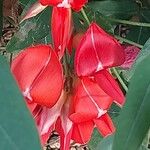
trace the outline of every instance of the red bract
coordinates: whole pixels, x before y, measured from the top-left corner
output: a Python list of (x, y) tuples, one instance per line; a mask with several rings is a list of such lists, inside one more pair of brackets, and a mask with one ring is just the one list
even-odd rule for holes
[(11, 67), (14, 76), (17, 81), (20, 88), (23, 94), (28, 101), (34, 102), (40, 105), (43, 105), (48, 107), (52, 107), (57, 101), (61, 93), (62, 88), (63, 84), (63, 77), (62, 68), (58, 59), (56, 55), (50, 46), (43, 45), (39, 45), (37, 46), (28, 48), (21, 52), (12, 63), (12, 69)]
[(78, 11), (89, 1), (87, 0), (70, 0), (70, 2), (72, 9), (76, 10), (74, 11)]
[[(32, 5), (24, 16), (21, 21), (23, 21), (30, 18), (35, 16), (43, 10), (48, 6), (54, 6), (52, 16), (51, 23), (52, 21), (52, 34), (54, 46), (54, 50), (55, 49), (57, 54), (59, 57), (59, 59), (61, 59), (63, 55), (68, 43), (71, 36), (71, 33), (73, 29), (71, 13), (71, 6), (75, 11), (79, 11), (87, 2), (87, 0), (49, 0), (39, 0), (39, 1)], [(45, 6), (42, 6), (43, 5)]]
[(56, 6), (59, 7), (69, 8), (72, 7), (75, 11), (79, 11), (85, 4), (86, 2), (87, 4), (88, 0), (39, 0), (42, 5)]
[(80, 42), (84, 35), (84, 33), (80, 32), (78, 33), (73, 37), (72, 46), (74, 49), (78, 49), (76, 48), (78, 47)]
[[(55, 129), (58, 131), (61, 136), (61, 138), (63, 141), (67, 138), (68, 130), (66, 132), (65, 128), (68, 126), (65, 126), (67, 122), (66, 122), (67, 120), (70, 121), (66, 118), (68, 118), (68, 107), (67, 109), (68, 104), (67, 102), (71, 102), (69, 101), (66, 102), (67, 99), (68, 98), (66, 93), (63, 90), (59, 99), (55, 105), (50, 109), (46, 107), (38, 107), (37, 109), (33, 110), (30, 109), (36, 121), (39, 132), (39, 133), (41, 137), (42, 142), (45, 143), (48, 139), (51, 132)], [(67, 143), (61, 145), (61, 146), (63, 150), (67, 150), (65, 149), (63, 149), (63, 145), (67, 145), (65, 144)], [(33, 113), (34, 111), (35, 113), (34, 115)], [(61, 128), (63, 127), (64, 129)], [(29, 103), (28, 105), (30, 105)], [(63, 119), (64, 117), (64, 121)], [(65, 137), (64, 135), (65, 133)], [(69, 146), (68, 144), (67, 146)]]
[(62, 2), (62, 0), (39, 0), (39, 2), (43, 5), (57, 6), (58, 4)]
[[(93, 79), (89, 79), (88, 77), (83, 77), (79, 82), (76, 88), (76, 92), (73, 101), (73, 105), (72, 105), (74, 109), (71, 115), (70, 114), (70, 119), (74, 122), (74, 126), (78, 126), (82, 125), (82, 128), (79, 128), (80, 134), (83, 136), (78, 136), (78, 132), (74, 131), (73, 138), (76, 141), (83, 144), (87, 143), (90, 139), (93, 129), (95, 126), (95, 124), (102, 135), (102, 136), (106, 136), (114, 132), (116, 130), (115, 129), (112, 122), (110, 118), (107, 114), (107, 111), (110, 107), (113, 102), (113, 99), (104, 92)], [(89, 126), (89, 128), (86, 127)]]
[[(45, 143), (49, 137), (50, 133), (55, 130), (60, 134), (61, 150), (69, 150), (70, 143), (71, 139), (79, 143), (84, 144), (90, 140), (94, 127), (97, 127), (99, 131), (104, 137), (111, 134), (116, 130), (107, 112), (113, 102), (115, 102), (120, 106), (122, 106), (124, 102), (124, 96), (117, 83), (110, 74), (107, 69), (113, 66), (120, 65), (124, 60), (124, 54), (118, 42), (106, 33), (99, 27), (93, 23), (88, 30), (81, 40), (76, 40), (80, 43), (75, 53), (75, 69), (77, 76), (73, 74), (71, 69), (65, 72), (66, 77), (64, 80), (63, 77), (62, 68), (57, 56), (50, 46), (40, 45), (28, 48), (22, 52), (20, 54), (13, 62), (12, 67), (12, 71), (18, 83), (21, 90), (27, 101), (29, 100), (33, 103), (27, 103), (28, 106), (36, 122), (41, 139)], [(53, 12), (52, 25), (55, 50), (61, 59), (68, 41), (70, 26), (70, 8), (60, 8), (54, 7)], [(66, 60), (63, 65), (64, 65), (65, 71), (69, 64), (68, 65)], [(63, 87), (63, 79), (67, 84)], [(69, 82), (71, 77), (73, 82)]]
[(54, 48), (56, 51), (60, 59), (61, 59), (64, 53), (65, 49), (66, 48), (71, 36), (71, 33), (73, 29), (72, 21), (71, 10), (71, 6), (74, 10), (78, 11), (80, 10), (87, 1), (88, 0), (79, 0), (81, 1), (73, 0), (56, 0), (52, 1), (48, 0), (40, 0), (40, 3), (43, 5), (49, 5), (54, 6), (52, 16), (52, 35), (54, 44)]
[[(73, 141), (83, 144), (87, 143), (90, 139), (93, 130), (95, 126), (99, 128), (98, 129), (102, 135), (103, 136), (107, 136), (115, 131), (114, 125), (113, 124), (110, 118), (107, 113), (107, 111), (111, 105), (113, 101), (111, 97), (106, 94), (96, 83), (96, 82), (91, 79), (83, 77), (85, 78), (81, 79), (78, 79), (76, 83), (76, 87), (73, 91), (73, 95), (67, 93), (67, 92), (63, 91), (59, 99), (55, 105), (50, 109), (46, 107), (40, 107), (37, 105), (34, 110), (31, 110), (32, 114), (33, 114), (36, 121), (39, 133), (41, 137), (42, 142), (45, 143), (49, 137), (50, 134), (54, 129), (59, 133), (60, 137), (61, 146), (61, 150), (69, 150), (71, 138)], [(83, 109), (83, 106), (87, 106), (85, 107)], [(32, 104), (27, 104), (30, 105)]]
[(95, 74), (94, 76), (96, 81), (101, 88), (109, 95), (114, 99), (115, 103), (119, 105), (119, 106), (123, 106), (124, 102), (125, 102), (124, 99), (124, 95), (121, 90), (119, 86), (118, 85), (118, 84), (112, 76), (107, 70), (103, 70), (101, 71), (100, 71), (96, 73)]
[(73, 28), (71, 18), (72, 18), (71, 15), (71, 11), (70, 9), (54, 7), (53, 9), (52, 18), (52, 34), (54, 45), (55, 50), (59, 57), (60, 59), (63, 56), (65, 48), (68, 43), (71, 36), (72, 28)]
[(54, 6), (52, 16), (52, 34), (54, 45), (54, 47), (60, 59), (61, 59), (64, 53), (65, 49), (66, 48), (68, 43), (70, 39), (73, 28), (71, 12), (71, 6), (74, 10), (79, 11), (82, 7), (87, 1), (83, 0), (82, 1), (70, 0), (57, 1), (43, 1), (41, 0), (40, 2), (45, 5), (50, 5)]
[(92, 23), (86, 33), (83, 37), (77, 49), (75, 59), (75, 65), (76, 71), (78, 76), (85, 76), (90, 75), (103, 69), (121, 65), (124, 61), (124, 53), (122, 48), (118, 42), (111, 36), (107, 34), (104, 30), (94, 23)]
[(72, 49), (76, 49), (77, 48), (80, 41), (84, 35), (85, 34), (81, 32), (79, 33), (75, 33), (77, 34), (72, 33), (72, 34), (69, 41), (67, 45), (67, 49), (70, 55), (72, 54)]
[[(38, 128), (39, 133), (41, 137), (42, 142), (45, 143), (48, 139), (51, 132), (55, 129), (60, 135), (61, 147), (60, 149), (63, 150), (69, 150), (71, 137), (72, 137), (72, 133), (73, 123), (69, 118), (69, 114), (70, 104), (72, 98), (71, 94), (70, 96), (64, 91), (63, 90), (59, 99), (55, 105), (50, 109), (46, 107), (38, 107), (38, 105), (36, 106), (34, 110), (32, 110), (30, 109), (34, 117)], [(30, 105), (29, 103), (28, 105)], [(28, 107), (30, 108), (30, 106)]]
[(112, 97), (119, 106), (122, 106), (124, 103), (124, 96), (117, 83), (109, 73), (106, 69), (111, 67), (120, 65), (124, 62), (125, 58), (124, 52), (121, 46), (114, 38), (109, 35), (97, 25), (94, 23), (92, 23), (86, 33), (82, 38), (76, 51), (75, 58), (75, 66), (76, 72), (78, 76), (93, 76), (99, 85), (106, 93)]

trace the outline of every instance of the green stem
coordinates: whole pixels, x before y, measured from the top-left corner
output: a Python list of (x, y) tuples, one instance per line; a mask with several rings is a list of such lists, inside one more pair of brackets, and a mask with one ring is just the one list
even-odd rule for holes
[(108, 20), (112, 22), (117, 22), (118, 23), (130, 25), (135, 26), (139, 26), (142, 27), (140, 26), (145, 27), (150, 27), (150, 23), (144, 23), (131, 21), (124, 20), (111, 18), (105, 18)]
[(112, 70), (115, 75), (118, 79), (120, 83), (126, 92), (128, 91), (128, 88), (120, 76), (117, 70), (115, 69), (117, 68), (112, 68)]
[(83, 8), (82, 7), (81, 12), (82, 14), (86, 21), (87, 21), (88, 25), (90, 25), (90, 22)]
[(133, 45), (142, 49), (143, 47), (144, 46), (137, 43), (132, 41), (125, 38), (123, 38), (117, 35), (114, 36), (114, 37), (126, 43)]

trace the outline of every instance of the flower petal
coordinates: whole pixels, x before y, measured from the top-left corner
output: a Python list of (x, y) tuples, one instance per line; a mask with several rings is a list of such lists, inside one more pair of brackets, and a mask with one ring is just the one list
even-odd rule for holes
[(75, 49), (75, 51), (78, 46), (84, 34), (85, 33), (79, 32), (81, 33), (72, 34), (68, 43), (67, 48), (70, 55), (72, 54), (72, 49)]
[(87, 0), (39, 0), (39, 2), (43, 5), (45, 5), (54, 6), (67, 8), (71, 6), (75, 11), (79, 11), (85, 4), (86, 2), (87, 4)]
[(119, 67), (122, 67), (124, 69), (130, 69), (134, 63), (140, 51), (140, 49), (138, 47), (129, 45), (125, 45), (123, 46), (122, 46), (125, 52), (125, 62)]
[(65, 97), (63, 90), (62, 93), (57, 103), (51, 108), (50, 109), (46, 107), (43, 107), (42, 110), (38, 116), (34, 116), (34, 118), (36, 122), (40, 136), (41, 136), (42, 143), (44, 144), (48, 139), (50, 134), (54, 128), (57, 120), (61, 114), (61, 110), (64, 103)]
[(60, 59), (63, 56), (65, 49), (68, 43), (71, 36), (72, 28), (72, 22), (71, 9), (63, 8), (59, 8), (55, 7), (53, 8), (52, 19), (52, 34), (54, 45), (55, 50), (59, 57)]
[(71, 120), (75, 123), (81, 123), (86, 122), (96, 117), (96, 116), (92, 111), (91, 114), (86, 112), (82, 113), (84, 112), (76, 112), (69, 115), (71, 116), (69, 116), (70, 120)]
[(17, 81), (19, 86), (25, 97), (25, 98), (38, 104), (43, 106), (52, 107), (57, 101), (61, 93), (61, 92), (63, 85), (63, 77), (62, 68), (60, 63), (57, 57), (51, 47), (46, 45), (39, 45), (34, 47), (30, 47), (26, 49), (17, 56), (14, 60), (11, 67), (13, 75)]
[(61, 114), (58, 120), (57, 119), (56, 127), (56, 131), (59, 133), (60, 137), (61, 148), (59, 149), (64, 150), (69, 150), (71, 137), (72, 133), (72, 129), (73, 125), (72, 121), (70, 120), (68, 116), (69, 116), (69, 110), (70, 102), (72, 98), (73, 97), (68, 97), (68, 99), (64, 105), (61, 111)]
[(73, 46), (72, 48), (73, 38), (73, 34), (72, 34), (69, 40), (67, 45), (67, 49), (70, 56), (72, 54), (72, 50)]
[[(77, 89), (78, 89), (76, 94), (74, 97), (74, 114), (73, 112), (71, 116), (70, 114), (71, 121), (72, 120), (75, 122), (79, 122), (88, 121), (96, 117), (100, 117), (101, 115), (105, 114), (107, 110), (110, 106), (112, 103), (112, 98), (105, 93), (92, 79), (86, 78), (84, 77), (81, 81), (77, 87)], [(85, 107), (83, 109), (83, 106), (87, 106)]]
[[(46, 116), (49, 115), (48, 109), (49, 111), (49, 109), (45, 107), (44, 109), (42, 106), (38, 105), (36, 107), (32, 112), (33, 117), (35, 122), (37, 126), (37, 128), (39, 132), (41, 143), (42, 144), (44, 145), (47, 141), (49, 138), (51, 133), (54, 129), (54, 123), (52, 124), (49, 123), (48, 125), (47, 122), (48, 122), (47, 119), (50, 118)], [(43, 127), (44, 129), (46, 125), (47, 127), (47, 131), (44, 133), (41, 132), (41, 130)], [(43, 122), (44, 119), (44, 124)]]
[(40, 140), (41, 138), (41, 142), (43, 145), (46, 144), (46, 143), (48, 140), (51, 134), (55, 127), (55, 124), (51, 125), (53, 126), (50, 126), (48, 131), (46, 132), (48, 133), (46, 133), (42, 135), (41, 134)]
[(40, 5), (42, 4), (38, 2), (37, 2), (33, 4), (28, 10), (24, 16), (21, 21), (22, 22), (27, 19), (31, 18), (37, 15), (44, 10), (47, 6)]
[(83, 39), (84, 33), (80, 32), (78, 33), (73, 37), (73, 41), (72, 46), (75, 50), (77, 49), (79, 44), (80, 44), (82, 37)]
[(39, 2), (43, 5), (56, 6), (64, 0), (39, 0)]
[(65, 118), (68, 120), (63, 121), (65, 120), (61, 120), (60, 117), (57, 121), (56, 126), (56, 131), (59, 133), (60, 137), (60, 150), (70, 150), (70, 144), (72, 132), (72, 123), (69, 119)]
[[(37, 111), (36, 107), (37, 109), (38, 104), (36, 103), (32, 103), (34, 102), (30, 103), (30, 102), (26, 100), (27, 101), (25, 101), (27, 106), (31, 113), (35, 112), (37, 114), (38, 109)], [(36, 109), (36, 112), (35, 110)], [(33, 115), (34, 117), (34, 114)]]
[(123, 63), (125, 58), (123, 49), (122, 48), (118, 42), (111, 36), (104, 31), (104, 30), (94, 23), (92, 23), (84, 36), (81, 41), (76, 52), (75, 59), (75, 68), (78, 76), (84, 76), (91, 75), (105, 68), (107, 68), (120, 65)]
[(99, 131), (103, 137), (105, 137), (115, 132), (115, 128), (111, 119), (108, 114), (105, 114), (98, 119), (94, 119), (94, 123), (95, 123)]
[(75, 142), (82, 144), (86, 144), (90, 139), (94, 128), (94, 124), (93, 121), (88, 121), (90, 122), (86, 122), (75, 124), (73, 125), (72, 138)]
[(70, 2), (72, 9), (74, 9), (76, 11), (80, 11), (80, 10), (85, 4), (86, 2), (87, 4), (88, 0), (70, 0)]
[(111, 96), (118, 105), (121, 106), (124, 104), (125, 100), (124, 94), (122, 92), (118, 84), (112, 76), (107, 70), (104, 70), (100, 71), (94, 75), (96, 81), (101, 88), (110, 96)]

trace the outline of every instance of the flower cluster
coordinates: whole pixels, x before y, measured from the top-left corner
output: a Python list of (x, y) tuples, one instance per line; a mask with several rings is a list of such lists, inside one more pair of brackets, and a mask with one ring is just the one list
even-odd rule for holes
[(125, 103), (124, 96), (117, 83), (111, 74), (109, 68), (121, 65), (125, 59), (124, 53), (118, 41), (108, 34), (95, 23), (91, 24), (85, 34), (82, 35), (76, 42), (74, 61), (74, 67), (72, 68), (64, 53), (70, 38), (72, 29), (72, 25), (71, 8), (78, 12), (87, 1), (85, 0), (56, 0), (52, 1), (48, 0), (40, 0), (41, 5), (49, 5), (53, 6), (52, 23), (52, 31), (54, 46), (41, 44), (27, 48), (20, 53), (13, 61), (11, 66), (12, 72), (21, 90), (27, 105), (33, 116), (35, 121), (43, 144), (46, 142), (51, 132), (55, 130), (60, 134), (61, 150), (69, 150), (70, 141), (73, 140), (79, 143), (83, 144), (87, 143), (90, 139), (93, 130), (96, 126), (103, 137), (107, 136), (113, 133), (115, 130), (113, 123), (107, 112), (113, 102), (120, 106), (121, 106)]

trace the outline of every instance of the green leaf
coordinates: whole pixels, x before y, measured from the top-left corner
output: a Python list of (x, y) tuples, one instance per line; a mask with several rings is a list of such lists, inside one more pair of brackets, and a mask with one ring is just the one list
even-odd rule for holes
[(130, 81), (135, 71), (135, 70), (139, 63), (141, 63), (145, 58), (146, 57), (149, 55), (150, 55), (150, 37), (147, 42), (145, 44), (143, 48), (140, 52), (136, 60), (131, 69), (127, 70), (122, 70), (122, 74), (125, 80), (128, 82)]
[(36, 128), (35, 127), (34, 122), (27, 108), (23, 98), (13, 78), (9, 69), (9, 66), (6, 61), (1, 55), (0, 58), (0, 92), (0, 112), (1, 110), (0, 117), (0, 149), (3, 150), (28, 150), (26, 149), (33, 150), (41, 150), (41, 146), (39, 140)]
[(90, 141), (88, 145), (91, 150), (95, 150), (95, 149), (100, 142), (101, 142), (102, 138), (102, 137), (98, 131), (97, 129), (94, 129), (91, 140)]
[(148, 148), (142, 145), (141, 146), (139, 149), (140, 150), (150, 150)]
[(92, 20), (93, 22), (93, 20), (98, 24), (106, 31), (112, 34), (114, 34), (114, 28), (112, 24), (107, 20), (105, 16), (98, 12), (93, 12), (92, 10), (92, 14), (90, 14), (89, 13), (88, 18), (92, 18), (89, 20)]
[(10, 52), (21, 50), (31, 45), (32, 45), (39, 43), (37, 42), (42, 43), (44, 42), (38, 42), (40, 41), (42, 39), (49, 37), (48, 39), (51, 39), (50, 32), (49, 23), (50, 25), (50, 19), (51, 11), (50, 7), (46, 9), (45, 10), (35, 17), (32, 18), (25, 21), (20, 25), (20, 29), (19, 30), (12, 38), (7, 45), (6, 49)]
[(150, 150), (148, 148), (150, 136), (150, 129), (148, 133), (146, 136), (143, 141), (141, 146), (140, 146), (139, 150)]
[[(109, 136), (105, 138), (100, 142), (96, 148), (96, 150), (112, 150), (113, 141), (114, 137), (112, 134), (111, 136)], [(93, 150), (94, 150), (94, 149), (93, 148)]]
[(117, 17), (117, 18), (126, 19), (131, 16), (137, 14), (138, 8), (138, 4), (137, 6), (136, 2), (129, 0), (118, 0), (120, 1), (114, 0), (103, 0), (99, 1), (94, 1), (89, 3), (88, 5), (92, 10), (96, 12), (97, 11), (102, 14), (106, 16)]
[(116, 105), (117, 104), (112, 104), (112, 105), (108, 112), (112, 119), (113, 119), (119, 116), (121, 108)]
[(19, 1), (24, 7), (30, 2), (35, 2), (37, 0), (19, 0)]
[(150, 37), (147, 42), (145, 44), (143, 48), (139, 54), (138, 57), (135, 62), (132, 68), (131, 73), (133, 74), (135, 70), (139, 63), (141, 63), (149, 54), (150, 56)]
[(74, 27), (77, 32), (78, 32), (82, 31), (85, 32), (89, 25), (88, 24), (85, 19), (82, 15), (80, 11), (80, 13), (74, 12), (71, 14), (73, 15)]
[(3, 1), (0, 1), (0, 38), (2, 35), (3, 23), (3, 12), (2, 11)]
[(140, 12), (140, 14), (142, 21), (148, 22), (149, 24), (150, 20), (150, 9), (149, 8), (147, 9), (142, 9)]
[[(93, 10), (88, 7), (87, 6), (84, 10), (87, 16), (90, 21), (90, 22), (94, 22), (93, 21), (100, 25), (104, 30), (112, 34), (114, 33), (114, 28), (111, 24), (103, 15), (98, 12), (95, 13)], [(79, 31), (77, 32), (83, 31), (81, 32), (86, 32), (86, 30), (87, 30), (89, 26), (87, 22), (83, 16), (81, 12), (80, 13), (76, 12), (73, 12), (73, 16), (74, 24), (75, 31)]]
[(134, 74), (130, 82), (129, 90), (127, 94), (126, 101), (126, 103), (121, 112), (118, 121), (117, 130), (114, 141), (113, 146), (113, 150), (137, 150), (141, 144), (149, 129), (150, 123), (150, 110), (149, 112), (150, 104), (150, 99), (149, 101), (150, 95), (150, 66), (149, 68), (150, 60), (150, 55), (149, 55), (138, 64)]
[[(140, 27), (134, 26), (130, 26), (129, 29), (129, 33), (127, 35), (127, 39), (131, 40), (142, 45), (144, 45), (146, 41), (147, 41), (150, 36), (150, 28), (146, 27)], [(139, 22), (145, 22), (149, 23), (150, 21), (150, 10), (148, 9), (141, 9), (139, 15), (138, 13)]]
[(147, 41), (150, 36), (150, 28), (143, 27), (139, 27), (131, 26), (129, 29), (129, 35), (128, 33), (126, 38), (129, 40), (133, 40), (132, 41), (142, 45), (144, 45), (146, 41)]

